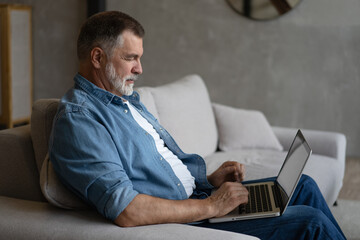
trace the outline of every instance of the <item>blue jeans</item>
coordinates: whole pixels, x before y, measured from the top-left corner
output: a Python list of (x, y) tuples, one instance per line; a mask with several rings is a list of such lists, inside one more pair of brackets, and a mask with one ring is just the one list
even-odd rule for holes
[[(298, 185), (293, 195), (288, 207), (283, 215), (279, 217), (229, 222), (219, 223), (202, 222), (194, 226), (203, 227), (234, 232), (255, 236), (261, 239), (287, 239), (346, 239), (344, 235), (327, 205), (315, 181), (309, 176), (303, 175), (300, 180)], [(275, 178), (269, 178), (269, 180), (275, 180)]]

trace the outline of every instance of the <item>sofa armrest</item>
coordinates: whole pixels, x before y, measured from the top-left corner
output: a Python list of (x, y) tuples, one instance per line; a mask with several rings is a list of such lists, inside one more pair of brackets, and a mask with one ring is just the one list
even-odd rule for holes
[(0, 159), (0, 195), (31, 200), (45, 200), (41, 192), (39, 182), (39, 174), (37, 170), (34, 156), (33, 147), (30, 135), (30, 125), (4, 130), (0, 130), (0, 151), (1, 155)]
[[(303, 129), (301, 129), (304, 135), (313, 151), (313, 154), (323, 155), (337, 159), (342, 162), (345, 162), (346, 152), (346, 138), (344, 134), (334, 132), (322, 131)], [(276, 127), (272, 127), (275, 134), (284, 148), (284, 150), (288, 150), (297, 131), (297, 129), (293, 128)]]

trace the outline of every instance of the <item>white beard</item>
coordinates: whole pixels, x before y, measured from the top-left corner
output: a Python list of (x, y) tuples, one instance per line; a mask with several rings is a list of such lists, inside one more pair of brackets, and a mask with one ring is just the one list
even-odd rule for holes
[(126, 81), (130, 79), (136, 81), (138, 77), (137, 75), (129, 75), (122, 78), (118, 75), (117, 74), (114, 67), (112, 63), (108, 63), (106, 66), (105, 73), (106, 76), (114, 89), (123, 95), (128, 96), (132, 95), (133, 91), (133, 85), (135, 84), (126, 84)]

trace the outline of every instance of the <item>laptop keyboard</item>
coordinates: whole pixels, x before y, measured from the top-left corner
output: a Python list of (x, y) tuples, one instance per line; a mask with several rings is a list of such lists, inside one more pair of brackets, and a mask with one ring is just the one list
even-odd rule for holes
[(249, 202), (246, 204), (240, 205), (239, 210), (240, 214), (251, 213), (265, 212), (272, 211), (272, 207), (271, 204), (269, 191), (267, 185), (263, 184), (265, 185), (247, 186), (246, 187), (249, 193)]
[(275, 188), (275, 185), (272, 185), (272, 189), (274, 198), (275, 206), (276, 208), (280, 208), (280, 199), (277, 197), (280, 196), (280, 194), (278, 188)]

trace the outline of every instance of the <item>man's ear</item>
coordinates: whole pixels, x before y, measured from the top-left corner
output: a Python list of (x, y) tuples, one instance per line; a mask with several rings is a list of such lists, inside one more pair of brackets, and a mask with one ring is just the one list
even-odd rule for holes
[(102, 67), (101, 66), (105, 64), (105, 53), (101, 48), (97, 47), (96, 47), (92, 49), (90, 57), (91, 57), (91, 62), (94, 68), (98, 69)]

